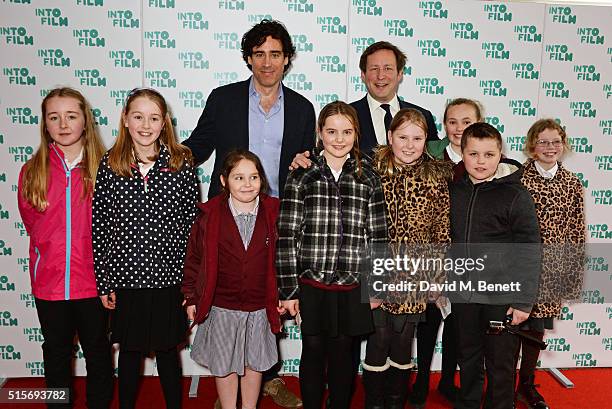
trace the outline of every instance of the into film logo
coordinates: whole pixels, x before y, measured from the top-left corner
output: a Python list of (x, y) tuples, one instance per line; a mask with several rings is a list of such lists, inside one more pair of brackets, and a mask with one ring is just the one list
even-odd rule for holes
[(108, 57), (112, 62), (115, 67), (128, 68), (141, 68), (141, 61), (132, 50), (110, 50), (108, 53)]
[(34, 45), (34, 37), (28, 34), (26, 28), (19, 26), (21, 27), (0, 27), (0, 35), (4, 36), (6, 44), (11, 45)]
[(534, 25), (514, 25), (514, 31), (517, 35), (518, 41), (536, 43), (542, 43), (542, 34), (537, 32), (537, 27)]
[(70, 67), (71, 63), (70, 57), (66, 56), (62, 49), (39, 49), (36, 54), (41, 58), (43, 66), (62, 67)]
[(521, 99), (509, 100), (509, 106), (512, 110), (512, 114), (518, 116), (523, 116), (536, 117), (536, 109), (533, 105), (531, 101), (527, 99), (523, 100)]
[(549, 61), (573, 61), (573, 53), (568, 51), (570, 50), (566, 44), (550, 44), (545, 46), (545, 52), (547, 53)]
[(552, 6), (548, 6), (548, 13), (554, 23), (567, 24), (576, 24), (577, 19), (576, 15), (572, 14), (572, 10), (571, 7)]
[(237, 11), (241, 10), (245, 10), (245, 1), (235, 0), (219, 0), (218, 3), (218, 8), (224, 10)]
[[(14, 327), (19, 325), (18, 319), (12, 316), (12, 313), (9, 311), (0, 311), (0, 327), (4, 326), (5, 327)], [(0, 353), (2, 353), (3, 352), (1, 346), (0, 349)]]
[(94, 87), (106, 87), (107, 83), (107, 78), (102, 75), (98, 69), (75, 69), (75, 78), (79, 80), (79, 84), (83, 86)]
[(322, 33), (337, 34), (347, 34), (347, 27), (344, 23), (343, 25), (340, 16), (319, 16), (316, 20), (318, 25), (320, 26), (320, 30)]
[(148, 83), (150, 87), (155, 88), (177, 88), (177, 82), (176, 78), (173, 78), (170, 72), (166, 70), (146, 70), (145, 73), (145, 79)]
[(372, 37), (352, 37), (351, 40), (351, 45), (354, 46), (354, 50), (356, 54), (361, 54), (367, 47), (375, 42), (375, 39)]
[(609, 270), (609, 265), (607, 259), (603, 257), (587, 257), (587, 262), (586, 269), (590, 271), (599, 272), (608, 272)]
[(346, 73), (346, 64), (342, 63), (340, 57), (337, 55), (321, 55), (316, 57), (316, 62), (319, 66), (321, 72), (342, 73)]
[(289, 12), (302, 13), (314, 13), (314, 5), (311, 0), (283, 0), (283, 3), (287, 5), (287, 9)]
[(517, 152), (521, 152), (524, 150), (524, 146), (526, 138), (525, 136), (506, 136), (505, 139), (506, 145), (509, 147), (510, 151)]
[(300, 360), (299, 358), (294, 358), (292, 359), (281, 360), (283, 369), (282, 371), (283, 373), (294, 374), (299, 374)]
[(579, 335), (583, 335), (592, 336), (601, 335), (601, 328), (598, 327), (596, 322), (592, 321), (586, 321), (582, 322), (579, 322), (575, 325), (578, 330)]
[(213, 34), (213, 40), (217, 42), (217, 48), (219, 49), (240, 50), (240, 43), (241, 39), (237, 32), (217, 32)]
[(488, 59), (499, 60), (510, 60), (510, 51), (505, 49), (505, 44), (501, 42), (482, 42), (482, 49), (485, 53), (485, 57)]
[(571, 350), (571, 343), (567, 342), (565, 338), (547, 338), (545, 341), (547, 346), (547, 350), (549, 351), (560, 352), (570, 352)]
[(462, 60), (452, 60), (447, 64), (451, 70), (452, 76), (470, 78), (476, 78), (477, 74), (477, 69), (473, 67), (472, 61)]
[(73, 29), (73, 37), (77, 39), (79, 46), (92, 47), (105, 47), (106, 43), (105, 38), (100, 36), (100, 34), (97, 29)]
[(479, 37), (479, 31), (474, 29), (473, 23), (469, 22), (453, 22), (450, 24), (450, 28), (453, 32), (454, 38), (470, 40), (477, 40)]
[(168, 32), (164, 30), (165, 31), (145, 31), (144, 38), (150, 48), (172, 49), (176, 48), (176, 40), (172, 38)]
[(9, 84), (16, 85), (27, 86), (31, 86), (36, 85), (36, 76), (30, 73), (29, 68), (25, 67), (5, 67), (2, 71), (3, 75), (7, 78)]
[(131, 10), (110, 10), (106, 13), (111, 22), (113, 27), (122, 28), (131, 28), (136, 29), (140, 28), (140, 20), (134, 16), (134, 12)]
[(592, 102), (588, 101), (574, 101), (570, 103), (570, 109), (574, 117), (593, 118), (597, 117), (597, 110), (593, 106)]
[(104, 0), (76, 0), (76, 5), (100, 7), (104, 5)]
[(561, 308), (561, 312), (560, 315), (558, 319), (560, 320), (567, 321), (573, 321), (574, 317), (574, 313), (572, 312), (568, 306), (564, 306)]
[(201, 109), (205, 107), (206, 97), (203, 92), (198, 90), (194, 91), (187, 90), (179, 91), (179, 100), (182, 101), (182, 105), (184, 108)]
[(314, 46), (312, 42), (310, 42), (306, 34), (296, 34), (291, 36), (293, 44), (296, 49), (296, 52), (314, 52)]
[(603, 135), (612, 135), (612, 119), (603, 119), (599, 121), (599, 126)]
[[(34, 151), (33, 147), (29, 146), (15, 146), (7, 148), (10, 155), (13, 155), (12, 158), (15, 163), (24, 163), (28, 161), (31, 157)], [(2, 251), (1, 248), (4, 247), (4, 242), (0, 239), (0, 255), (2, 255)]]
[[(9, 344), (10, 345), (0, 345), (0, 359), (5, 361), (12, 360), (21, 360), (21, 352), (17, 350), (14, 346)], [(8, 312), (5, 311), (0, 313), (0, 317)], [(0, 318), (0, 326), (2, 322), (3, 318)]]
[(574, 65), (574, 73), (576, 73), (577, 80), (581, 81), (594, 82), (600, 82), (601, 74), (597, 71), (595, 66), (591, 64), (592, 65)]
[(588, 137), (584, 136), (576, 136), (574, 137), (569, 137), (568, 142), (570, 146), (572, 152), (581, 153), (593, 153), (593, 146), (589, 141)]
[(515, 74), (515, 78), (528, 80), (539, 79), (539, 71), (535, 69), (534, 63), (512, 63), (511, 67)]
[(508, 11), (508, 6), (505, 4), (484, 4), (484, 10), (487, 14), (487, 19), (494, 21), (511, 22), (513, 17), (512, 12)]
[(284, 327), (283, 334), (286, 335), (286, 339), (295, 340), (301, 340), (301, 333), (300, 326), (293, 324), (290, 323), (295, 321), (289, 321), (284, 324)]
[(13, 124), (32, 125), (39, 125), (39, 119), (38, 115), (34, 115), (32, 109), (29, 107), (6, 107), (6, 114), (10, 119)]
[(201, 31), (209, 29), (209, 21), (205, 19), (201, 12), (177, 12), (177, 19), (182, 29), (188, 30), (192, 30)]
[(286, 74), (283, 80), (283, 84), (296, 91), (312, 91), (313, 87), (312, 82), (308, 80), (306, 74), (302, 73), (290, 73)]
[[(607, 224), (601, 223), (603, 224), (588, 224), (587, 229), (590, 238), (605, 239), (612, 239), (612, 231), (610, 231)], [(609, 163), (611, 171), (612, 169), (612, 159)], [(612, 157), (607, 157), (611, 159)]]
[(588, 188), (589, 186), (589, 181), (583, 173), (575, 173), (576, 177), (580, 180), (581, 183), (584, 188)]
[[(1, 276), (0, 277), (0, 291), (4, 291), (7, 292), (11, 291), (15, 291), (16, 287), (15, 288), (15, 283), (10, 281), (8, 276), (4, 275), (3, 275)], [(8, 216), (8, 212), (6, 212), (7, 217)]]
[(171, 8), (175, 8), (175, 0), (147, 0), (146, 3), (147, 3), (149, 8), (159, 8), (164, 9)]
[(606, 189), (602, 189), (600, 190), (593, 190), (591, 191), (591, 195), (594, 199), (594, 203), (597, 205), (603, 205), (612, 206), (612, 190)]
[(384, 28), (386, 29), (389, 36), (400, 37), (413, 37), (414, 33), (414, 29), (408, 24), (407, 20), (401, 19), (385, 19), (383, 23)]
[(214, 72), (213, 75), (214, 80), (218, 82), (219, 86), (220, 86), (235, 82), (237, 81), (239, 76), (237, 72)]
[(350, 0), (357, 15), (376, 16), (383, 16), (383, 10), (382, 6), (377, 5), (377, 0)]
[(322, 108), (329, 103), (339, 100), (339, 96), (334, 93), (330, 93), (332, 94), (316, 94), (315, 97), (315, 102), (319, 104), (319, 107)]
[(23, 334), (27, 341), (33, 343), (40, 343), (44, 342), (44, 338), (40, 327), (25, 327), (27, 328), (23, 328)]
[(499, 117), (495, 116), (485, 117), (485, 121), (489, 124), (495, 127), (499, 132), (503, 134), (505, 130), (505, 126), (501, 121)]
[(182, 52), (182, 50), (179, 54), (179, 59), (182, 63), (183, 68), (187, 69), (198, 70), (207, 70), (210, 66), (210, 62), (205, 57), (203, 53), (199, 51), (194, 52), (190, 51)]
[(432, 77), (422, 77), (420, 78), (415, 78), (415, 84), (419, 89), (419, 94), (440, 95), (444, 95), (444, 86), (440, 84), (438, 78)]
[(503, 86), (502, 80), (498, 79), (496, 80), (480, 80), (479, 83), (483, 95), (488, 96), (507, 96), (507, 88)]
[(68, 17), (62, 16), (62, 11), (58, 8), (52, 8), (54, 9), (46, 8), (35, 8), (35, 16), (40, 18), (40, 24), (49, 26), (58, 27), (67, 27), (69, 24)]
[(425, 56), (440, 57), (446, 57), (446, 48), (442, 46), (440, 40), (436, 39), (425, 39), (423, 40), (418, 40), (417, 45), (421, 50), (421, 55)]
[(600, 35), (600, 30), (596, 27), (581, 27), (577, 28), (577, 36), (579, 36), (580, 42), (582, 44), (602, 45), (605, 43), (605, 39), (604, 35)]
[(444, 8), (442, 2), (438, 1), (419, 1), (419, 7), (423, 12), (423, 16), (435, 19), (448, 19), (448, 10)]
[(542, 83), (542, 88), (545, 92), (545, 96), (548, 97), (560, 99), (568, 99), (570, 96), (570, 90), (566, 88), (565, 83), (561, 81), (550, 81)]

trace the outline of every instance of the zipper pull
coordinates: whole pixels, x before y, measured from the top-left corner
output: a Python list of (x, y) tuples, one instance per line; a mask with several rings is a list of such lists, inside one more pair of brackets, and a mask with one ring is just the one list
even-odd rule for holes
[(70, 178), (71, 174), (69, 170), (67, 171), (66, 172), (66, 187), (69, 187), (70, 182)]

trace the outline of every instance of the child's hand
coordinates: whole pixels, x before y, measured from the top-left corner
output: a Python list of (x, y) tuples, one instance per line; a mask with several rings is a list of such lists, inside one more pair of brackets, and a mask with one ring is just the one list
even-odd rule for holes
[(371, 299), (370, 302), (370, 306), (371, 310), (377, 309), (382, 304), (382, 300), (376, 299)]
[(306, 151), (302, 153), (297, 153), (292, 162), (290, 165), (289, 170), (294, 170), (300, 168), (308, 168), (312, 165), (312, 161), (307, 158), (311, 155), (309, 151)]
[(512, 315), (512, 318), (511, 325), (518, 325), (520, 324), (529, 318), (530, 314), (531, 313), (524, 312), (520, 310), (510, 307), (507, 311), (506, 315)]
[(196, 306), (194, 305), (188, 305), (186, 309), (187, 316), (190, 321), (194, 321), (195, 319), (196, 310)]
[(299, 311), (299, 300), (295, 299), (297, 300), (292, 300), (280, 301), (281, 307), (282, 308), (286, 309), (287, 313), (288, 311), (291, 316), (296, 316)]
[(116, 297), (115, 292), (112, 292), (108, 295), (104, 295), (100, 296), (101, 301), (104, 307), (108, 309), (115, 309), (116, 299)]
[(287, 311), (287, 309), (283, 306), (281, 301), (279, 299), (279, 302), (277, 308), (278, 313), (281, 315), (285, 314)]

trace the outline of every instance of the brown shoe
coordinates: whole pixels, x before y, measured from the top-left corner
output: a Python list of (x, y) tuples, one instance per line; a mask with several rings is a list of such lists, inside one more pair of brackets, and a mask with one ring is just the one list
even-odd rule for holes
[(294, 393), (288, 390), (283, 380), (279, 378), (276, 378), (264, 383), (263, 388), (263, 396), (270, 396), (275, 403), (281, 407), (293, 409), (294, 408), (299, 408), (303, 406), (301, 399), (297, 397)]

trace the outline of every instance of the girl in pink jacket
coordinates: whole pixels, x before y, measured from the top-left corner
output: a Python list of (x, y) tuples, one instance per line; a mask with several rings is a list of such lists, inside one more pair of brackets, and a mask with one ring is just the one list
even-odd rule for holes
[(47, 388), (70, 388), (74, 338), (77, 333), (85, 356), (87, 373), (87, 389), (86, 396), (88, 408), (109, 408), (113, 386), (111, 352), (107, 334), (108, 317), (97, 292), (93, 266), (92, 239), (92, 195), (97, 166), (105, 150), (97, 133), (90, 105), (79, 91), (69, 88), (58, 88), (51, 91), (42, 101), (41, 141), (37, 151), (21, 170), (19, 177), (18, 205), (21, 216), (30, 238), (29, 252), (31, 284), (44, 341), (42, 346)]

